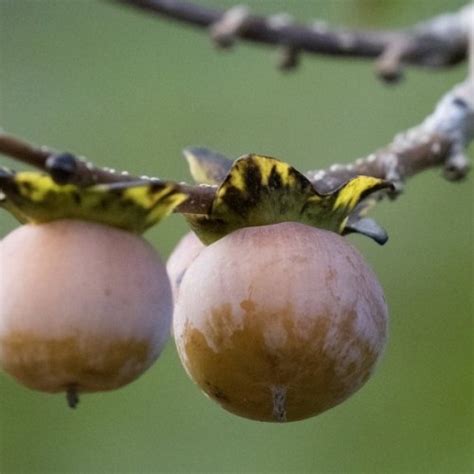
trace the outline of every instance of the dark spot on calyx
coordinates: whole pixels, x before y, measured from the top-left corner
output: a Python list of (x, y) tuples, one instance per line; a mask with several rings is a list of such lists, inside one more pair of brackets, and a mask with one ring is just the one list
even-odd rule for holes
[(222, 197), (223, 202), (235, 213), (244, 218), (248, 215), (249, 211), (257, 205), (260, 201), (263, 188), (262, 183), (262, 174), (258, 165), (252, 162), (248, 162), (238, 171), (243, 175), (244, 184), (244, 189), (242, 190), (231, 184), (231, 180), (225, 184), (225, 191)]
[[(164, 189), (165, 185), (162, 183), (158, 182), (154, 182), (152, 181), (149, 186), (148, 190), (148, 194), (152, 195), (157, 193)], [(174, 191), (172, 188), (162, 197), (166, 197), (167, 196)]]
[(303, 192), (308, 193), (312, 193), (316, 192), (310, 181), (303, 175), (298, 171), (292, 167), (290, 167), (288, 171), (289, 177), (291, 177), (296, 181), (297, 185)]
[(28, 194), (34, 191), (35, 187), (31, 182), (27, 181), (23, 181), (20, 185), (22, 190), (23, 191)]
[(121, 199), (120, 202), (120, 207), (125, 208), (135, 207), (136, 205), (136, 204), (133, 200), (126, 198), (128, 199)]
[(283, 184), (282, 179), (279, 173), (278, 173), (276, 165), (273, 165), (271, 169), (271, 170), (268, 181), (268, 186), (273, 189), (279, 189), (283, 187)]
[(120, 198), (123, 196), (125, 189), (121, 187), (111, 187), (107, 190), (108, 192), (108, 194), (113, 195), (118, 198)]
[(244, 170), (244, 176), (245, 186), (250, 199), (257, 203), (262, 189), (262, 174), (260, 169), (258, 165), (252, 162), (248, 162)]
[(222, 197), (223, 202), (234, 212), (243, 218), (247, 215), (249, 204), (248, 200), (245, 194), (239, 189), (232, 185), (231, 185), (226, 188), (225, 192)]
[(76, 205), (80, 205), (82, 200), (80, 193), (77, 191), (73, 191), (71, 195), (73, 200), (74, 201)]

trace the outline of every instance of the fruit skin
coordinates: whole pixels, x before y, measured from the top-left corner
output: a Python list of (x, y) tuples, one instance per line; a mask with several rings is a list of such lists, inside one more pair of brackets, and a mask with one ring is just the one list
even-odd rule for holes
[(134, 234), (99, 224), (73, 220), (61, 220), (45, 224), (22, 226), (6, 236), (0, 245), (0, 364), (5, 371), (30, 388), (48, 392), (68, 391), (85, 392), (115, 389), (134, 380), (149, 367), (158, 356), (169, 335), (172, 307), (171, 289), (164, 266), (155, 251), (145, 240)]
[(191, 264), (199, 254), (205, 247), (205, 246), (199, 239), (194, 232), (188, 232), (178, 243), (170, 255), (167, 261), (166, 266), (171, 285), (173, 300), (176, 302), (178, 295), (181, 282), (187, 270)]
[(356, 250), (340, 235), (301, 224), (288, 222), (269, 226), (243, 228), (230, 234), (204, 249), (189, 268), (183, 279), (174, 317), (174, 333), (180, 357), (188, 373), (204, 392), (231, 412), (244, 417), (264, 421), (293, 421), (316, 415), (340, 403), (361, 387), (370, 376), (383, 349), (387, 331), (387, 311), (381, 287), (373, 273)]

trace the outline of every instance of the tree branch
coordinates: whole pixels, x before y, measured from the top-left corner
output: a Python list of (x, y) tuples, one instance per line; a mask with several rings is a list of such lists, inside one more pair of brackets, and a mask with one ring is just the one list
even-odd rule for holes
[[(60, 184), (68, 183), (83, 186), (87, 186), (102, 183), (127, 182), (143, 180), (144, 184), (151, 181), (156, 182), (163, 181), (157, 178), (133, 176), (126, 171), (117, 171), (111, 168), (101, 168), (88, 161), (83, 157), (79, 157), (67, 152), (57, 152), (48, 147), (34, 145), (20, 138), (7, 133), (0, 129), (0, 153), (14, 159), (50, 173), (54, 180)], [(203, 214), (207, 213), (210, 204), (215, 194), (215, 188), (206, 185), (195, 186), (184, 183), (177, 183), (178, 189), (191, 197), (178, 207), (178, 212)]]
[[(307, 176), (319, 192), (328, 192), (354, 176), (362, 174), (386, 179), (394, 182), (399, 192), (405, 179), (430, 168), (442, 166), (446, 178), (450, 180), (459, 180), (465, 177), (469, 169), (469, 163), (464, 153), (465, 149), (474, 137), (474, 80), (472, 76), (467, 80), (454, 88), (441, 99), (433, 112), (421, 124), (397, 135), (391, 143), (369, 155), (344, 165), (335, 164), (325, 170), (308, 171)], [(51, 173), (55, 180), (62, 183), (67, 182), (85, 186), (98, 183), (108, 183), (141, 179), (145, 182), (153, 181), (160, 182), (157, 178), (137, 177), (107, 168), (99, 168), (82, 158), (78, 158), (68, 153), (57, 153), (47, 147), (37, 147), (23, 140), (0, 131), (0, 153)], [(204, 185), (190, 185), (178, 182), (179, 189), (188, 195), (189, 199), (178, 207), (177, 212), (202, 214), (208, 212), (215, 194), (216, 187)]]
[(297, 24), (287, 13), (268, 17), (251, 15), (245, 6), (236, 6), (227, 11), (220, 10), (180, 0), (108, 0), (143, 10), (148, 14), (153, 14), (194, 26), (208, 29), (214, 42), (220, 47), (229, 47), (238, 39), (275, 46), (282, 50), (281, 67), (287, 69), (298, 66), (297, 56), (301, 52), (325, 55), (364, 58), (376, 58), (376, 72), (385, 81), (394, 81), (400, 78), (405, 64), (436, 68), (448, 67), (463, 61), (467, 56), (469, 30), (473, 28), (474, 5), (470, 4), (455, 13), (447, 13), (417, 24), (410, 28), (397, 31), (373, 31), (353, 30), (328, 26), (325, 22), (317, 21), (310, 25)]
[[(474, 135), (474, 8), (472, 4), (453, 14), (445, 14), (401, 32), (362, 32), (296, 25), (287, 19), (250, 16), (244, 7), (236, 7), (225, 13), (177, 0), (114, 0), (199, 26), (211, 27), (211, 34), (230, 45), (234, 35), (253, 41), (286, 46), (286, 65), (296, 64), (298, 50), (316, 53), (369, 57), (380, 57), (379, 63), (385, 63), (382, 69), (386, 71), (403, 62), (438, 67), (453, 64), (466, 56), (466, 51), (470, 43), (470, 74), (467, 80), (454, 88), (441, 99), (433, 112), (419, 125), (396, 136), (390, 144), (365, 157), (345, 165), (334, 164), (326, 170), (309, 171), (306, 175), (320, 193), (328, 192), (354, 176), (363, 174), (393, 181), (400, 192), (406, 178), (433, 167), (443, 166), (445, 178), (456, 181), (465, 177), (470, 166), (464, 152)], [(67, 153), (58, 153), (48, 147), (38, 147), (0, 130), (0, 153), (48, 172), (57, 183), (73, 183), (80, 186), (127, 181), (160, 182), (159, 178), (137, 177), (108, 168), (100, 168), (83, 158)], [(203, 214), (210, 209), (216, 190), (214, 186), (175, 183), (190, 198), (178, 207), (177, 212)]]
[(445, 178), (452, 181), (461, 180), (467, 175), (469, 168), (469, 162), (465, 154), (465, 150), (474, 137), (474, 81), (470, 78), (463, 83), (455, 87), (441, 98), (434, 110), (421, 124), (397, 135), (390, 144), (363, 158), (358, 158), (355, 162), (344, 165), (334, 164), (327, 170), (317, 170), (306, 173), (309, 178), (318, 190), (326, 191), (335, 187), (354, 176), (362, 174), (386, 179), (394, 182), (398, 190), (401, 190), (403, 182), (408, 178), (430, 168), (442, 166)]

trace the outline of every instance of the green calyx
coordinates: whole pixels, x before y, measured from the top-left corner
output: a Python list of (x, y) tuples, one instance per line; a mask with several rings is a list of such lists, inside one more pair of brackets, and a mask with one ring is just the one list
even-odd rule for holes
[[(272, 157), (250, 154), (233, 161), (218, 153), (202, 148), (189, 148), (184, 151), (194, 179), (199, 183), (218, 185), (214, 198), (206, 214), (184, 214), (190, 225), (204, 243), (209, 244), (242, 227), (266, 225), (289, 221), (294, 221), (336, 232), (343, 235), (354, 232), (363, 234), (382, 244), (387, 240), (387, 234), (373, 220), (365, 217), (368, 211), (377, 201), (376, 192), (393, 188), (392, 184), (384, 180), (367, 176), (356, 176), (329, 193), (319, 193), (305, 176), (286, 163)], [(62, 219), (79, 219), (93, 221), (138, 233), (142, 233), (168, 215), (188, 198), (176, 183), (165, 181), (130, 181), (84, 186), (73, 184), (59, 184), (48, 174), (40, 172), (14, 172), (0, 167), (0, 205), (12, 214), (22, 223), (39, 223)]]
[(68, 218), (94, 221), (140, 234), (169, 214), (188, 197), (177, 189), (173, 183), (133, 181), (107, 184), (99, 184), (83, 187), (72, 184), (57, 184), (48, 174), (39, 172), (15, 172), (2, 168), (0, 172), (0, 206), (7, 210), (23, 223), (39, 223)]
[(394, 188), (390, 182), (369, 176), (356, 176), (328, 194), (321, 194), (317, 192), (310, 181), (302, 174), (286, 163), (271, 157), (252, 154), (244, 156), (233, 162), (220, 155), (202, 148), (190, 148), (184, 151), (193, 176), (199, 182), (210, 184), (219, 180), (219, 186), (208, 215), (187, 214), (186, 218), (194, 231), (205, 244), (209, 244), (231, 232), (243, 227), (266, 225), (289, 221), (294, 221), (336, 232), (343, 235), (353, 232), (361, 233), (370, 237), (379, 243), (384, 243), (387, 239), (386, 233), (373, 220), (363, 217), (376, 201), (372, 198), (375, 192)]

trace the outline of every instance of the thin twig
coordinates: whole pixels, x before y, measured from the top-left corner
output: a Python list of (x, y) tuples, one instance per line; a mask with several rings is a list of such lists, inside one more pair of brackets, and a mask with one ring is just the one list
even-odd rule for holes
[(319, 20), (310, 25), (297, 24), (287, 13), (267, 17), (251, 15), (245, 6), (236, 6), (227, 11), (217, 9), (180, 0), (108, 0), (143, 10), (148, 13), (202, 28), (208, 29), (218, 46), (229, 47), (238, 39), (275, 46), (282, 50), (287, 57), (287, 48), (291, 53), (292, 61), (282, 61), (283, 66), (289, 64), (293, 67), (297, 64), (296, 57), (298, 52), (326, 55), (377, 59), (376, 70), (379, 76), (386, 81), (393, 81), (401, 78), (404, 64), (436, 68), (448, 67), (463, 61), (467, 56), (469, 30), (473, 27), (474, 6), (470, 4), (457, 12), (443, 14), (406, 29), (395, 31), (375, 31), (353, 30), (330, 26)]
[(0, 128), (0, 153), (4, 155), (41, 169), (44, 169), (48, 158), (54, 153), (52, 150), (46, 147), (39, 147), (4, 132)]

